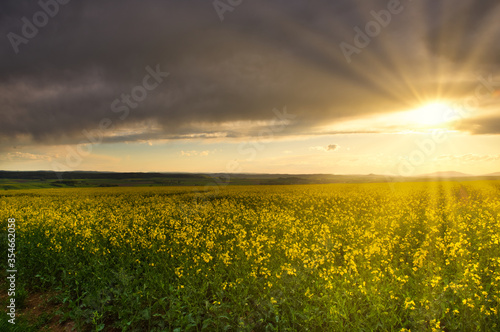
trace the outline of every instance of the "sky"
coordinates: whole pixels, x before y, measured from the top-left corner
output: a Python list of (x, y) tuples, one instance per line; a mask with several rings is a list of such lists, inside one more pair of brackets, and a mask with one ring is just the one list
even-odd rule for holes
[(383, 0), (313, 0), (217, 0), (213, 1), (133, 0), (47, 0), (33, 1), (5, 0), (0, 3), (0, 131), (0, 170), (53, 170), (57, 172), (77, 170), (154, 172), (382, 174), (409, 176), (440, 171), (457, 171), (476, 175), (500, 172), (500, 4), (493, 0)]

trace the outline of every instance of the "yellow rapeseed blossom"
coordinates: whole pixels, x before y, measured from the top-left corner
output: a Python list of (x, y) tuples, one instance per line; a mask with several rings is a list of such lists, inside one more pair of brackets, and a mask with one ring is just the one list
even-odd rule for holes
[[(400, 331), (441, 330), (472, 330), (477, 326), (492, 326), (500, 301), (500, 182), (466, 182), (276, 186), (227, 186), (214, 189), (182, 187), (120, 188), (82, 188), (55, 190), (3, 191), (0, 202), (0, 215), (5, 220), (15, 214), (19, 225), (17, 234), (24, 258), (37, 268), (22, 266), (27, 278), (54, 282), (60, 289), (79, 284), (71, 293), (91, 292), (89, 303), (110, 294), (124, 293), (123, 300), (141, 292), (135, 300), (146, 317), (177, 317), (162, 311), (192, 308), (197, 312), (192, 317), (210, 317), (211, 321), (237, 322), (230, 328), (250, 330), (261, 319), (278, 330), (294, 329), (284, 325), (298, 317), (307, 318), (295, 325), (311, 329), (337, 330), (339, 325), (327, 322), (342, 322), (354, 330), (382, 324), (381, 330), (404, 326)], [(158, 308), (158, 312), (148, 313), (148, 307)]]

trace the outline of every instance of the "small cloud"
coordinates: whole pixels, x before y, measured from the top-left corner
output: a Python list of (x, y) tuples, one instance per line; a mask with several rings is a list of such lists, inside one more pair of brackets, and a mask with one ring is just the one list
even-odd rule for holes
[(336, 144), (331, 144), (325, 147), (323, 146), (319, 146), (311, 147), (310, 150), (325, 151), (335, 151), (340, 149), (340, 146)]
[(181, 151), (181, 155), (184, 156), (191, 157), (189, 156), (195, 155), (193, 154), (197, 152), (195, 151)]
[(335, 151), (339, 149), (340, 147), (339, 145), (335, 144), (331, 144), (330, 146), (329, 144), (326, 150), (329, 151)]

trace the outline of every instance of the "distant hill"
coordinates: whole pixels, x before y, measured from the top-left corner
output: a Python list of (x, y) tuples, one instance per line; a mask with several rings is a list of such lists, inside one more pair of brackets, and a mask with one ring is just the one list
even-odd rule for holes
[(453, 171), (441, 172), (408, 177), (372, 174), (364, 175), (348, 174), (344, 175), (334, 174), (261, 174), (255, 173), (251, 174), (205, 173), (143, 173), (131, 172), (127, 173), (111, 172), (91, 172), (81, 171), (56, 173), (52, 171), (29, 171), (25, 172), (15, 171), (0, 171), (0, 190), (20, 189), (82, 187), (105, 187), (130, 186), (134, 187), (155, 186), (214, 186), (237, 185), (289, 185), (343, 183), (384, 183), (407, 182), (452, 181), (464, 181), (500, 179), (500, 173), (493, 173), (488, 175), (476, 176)]
[(287, 185), (341, 183), (364, 183), (405, 181), (399, 177), (372, 174), (368, 175), (345, 175), (323, 174), (241, 174), (213, 173), (130, 173), (108, 172), (89, 172), (81, 171), (56, 173), (52, 171), (28, 171), (24, 172), (16, 171), (0, 171), (0, 189), (23, 189), (46, 188), (83, 187), (145, 186), (213, 186), (236, 185)]
[(484, 176), (491, 177), (498, 177), (500, 176), (500, 172), (494, 172), (496, 173), (492, 173), (484, 175)]
[(441, 172), (438, 172), (426, 174), (419, 175), (418, 177), (426, 177), (445, 178), (464, 177), (471, 177), (474, 175), (459, 172), (453, 171), (445, 171)]

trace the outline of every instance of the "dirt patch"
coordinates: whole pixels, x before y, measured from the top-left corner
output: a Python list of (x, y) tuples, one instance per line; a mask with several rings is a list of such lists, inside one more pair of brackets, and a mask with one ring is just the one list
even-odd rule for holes
[(74, 322), (66, 322), (63, 324), (59, 323), (61, 316), (56, 314), (61, 307), (62, 309), (62, 304), (59, 304), (57, 300), (58, 293), (54, 292), (49, 292), (45, 293), (40, 293), (30, 294), (25, 301), (25, 308), (21, 310), (20, 315), (27, 319), (31, 324), (40, 326), (42, 329), (44, 328), (49, 331), (73, 331), (74, 326)]
[[(42, 331), (66, 332), (75, 331), (75, 323), (71, 321), (60, 323), (61, 316), (57, 314), (59, 309), (63, 308), (63, 306), (58, 299), (58, 292), (38, 292), (29, 294), (25, 300), (22, 308), (16, 308), (16, 319), (21, 319), (28, 322), (33, 327), (38, 328)], [(0, 302), (2, 306), (7, 306), (9, 299), (4, 282), (0, 287), (2, 291), (0, 294)]]

